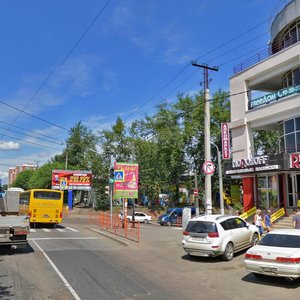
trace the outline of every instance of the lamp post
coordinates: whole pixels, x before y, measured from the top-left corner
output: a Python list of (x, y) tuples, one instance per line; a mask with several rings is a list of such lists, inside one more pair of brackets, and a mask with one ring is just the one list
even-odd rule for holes
[(224, 214), (224, 206), (223, 191), (223, 187), (222, 170), (221, 153), (220, 154), (219, 148), (215, 143), (211, 141), (210, 143), (214, 146), (216, 147), (217, 151), (218, 162), (219, 178), (219, 186), (220, 202), (220, 206), (221, 214)]

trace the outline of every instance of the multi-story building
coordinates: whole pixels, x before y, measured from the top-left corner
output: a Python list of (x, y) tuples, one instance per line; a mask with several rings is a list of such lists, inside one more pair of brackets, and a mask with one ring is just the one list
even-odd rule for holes
[[(245, 209), (255, 206), (260, 208), (277, 207), (294, 208), (300, 198), (300, 0), (293, 0), (284, 2), (273, 19), (271, 25), (271, 38), (267, 49), (236, 67), (230, 80), (231, 108), (231, 121), (230, 126), (232, 138), (232, 164), (226, 171), (226, 175), (237, 175), (242, 178)], [(272, 130), (278, 132), (279, 140), (275, 155), (271, 156), (267, 153), (254, 153), (254, 134), (255, 130)]]
[(10, 186), (14, 181), (19, 173), (26, 170), (31, 169), (29, 170), (34, 170), (36, 169), (36, 165), (30, 164), (24, 164), (20, 165), (17, 165), (19, 166), (9, 168), (8, 175), (8, 186)]

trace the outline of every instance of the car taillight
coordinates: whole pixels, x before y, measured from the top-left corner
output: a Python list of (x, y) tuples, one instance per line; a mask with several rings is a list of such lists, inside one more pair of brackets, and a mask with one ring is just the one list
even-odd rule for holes
[(28, 212), (28, 216), (30, 219), (31, 215), (31, 212)]
[(286, 263), (296, 263), (294, 264), (300, 263), (300, 258), (296, 258), (284, 257), (277, 257), (276, 260), (277, 262)]
[(210, 232), (209, 234), (208, 232), (208, 237), (213, 238), (218, 238), (219, 236), (218, 232)]
[(261, 257), (263, 256), (254, 254), (246, 253), (245, 255), (245, 259), (260, 260), (263, 258)]
[(188, 236), (189, 234), (189, 232), (185, 230), (184, 232), (183, 230), (183, 235)]

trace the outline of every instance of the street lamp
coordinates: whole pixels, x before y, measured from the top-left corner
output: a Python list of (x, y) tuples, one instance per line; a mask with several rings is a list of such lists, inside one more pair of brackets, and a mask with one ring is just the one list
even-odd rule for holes
[(211, 141), (210, 143), (214, 146), (216, 147), (217, 151), (218, 162), (219, 178), (219, 186), (220, 202), (220, 206), (221, 214), (224, 214), (224, 207), (223, 190), (223, 185), (222, 172), (222, 168), (221, 155), (219, 149), (219, 148), (215, 143)]

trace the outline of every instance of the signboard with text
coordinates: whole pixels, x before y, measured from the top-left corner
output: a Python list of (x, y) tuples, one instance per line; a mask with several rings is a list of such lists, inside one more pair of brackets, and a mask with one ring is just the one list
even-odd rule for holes
[(230, 159), (230, 142), (229, 131), (229, 127), (228, 123), (221, 123), (221, 128), (222, 146), (222, 158), (225, 159)]
[(114, 173), (114, 198), (138, 198), (138, 164), (130, 163), (123, 163), (115, 162), (114, 167), (115, 172)]
[(52, 175), (52, 189), (63, 190), (63, 189), (70, 190), (89, 190), (91, 189), (92, 179), (92, 172), (90, 171), (74, 170), (53, 170)]

